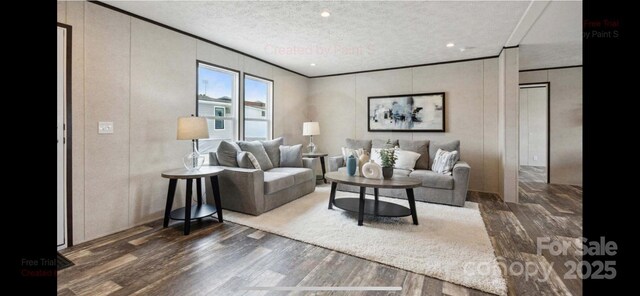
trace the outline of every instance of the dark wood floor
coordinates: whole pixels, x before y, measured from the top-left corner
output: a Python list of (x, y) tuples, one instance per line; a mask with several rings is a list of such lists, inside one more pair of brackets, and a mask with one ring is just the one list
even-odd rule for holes
[(527, 166), (521, 165), (519, 168), (519, 182), (535, 182), (546, 183), (547, 177), (546, 167), (540, 166)]
[[(193, 223), (191, 236), (183, 236), (180, 222), (162, 230), (161, 220), (65, 249), (62, 253), (76, 264), (58, 273), (58, 295), (172, 295), (176, 294), (187, 295), (487, 295), (482, 292), (293, 240), (228, 222), (221, 224), (210, 221)], [(499, 259), (506, 264), (529, 262), (543, 268), (551, 267), (553, 271), (549, 281), (541, 281), (524, 275), (516, 276), (505, 270), (510, 295), (581, 295), (581, 281), (565, 280), (561, 277), (566, 271), (564, 261), (578, 259), (572, 256), (551, 256), (547, 253), (536, 254), (536, 237), (546, 237), (572, 243), (582, 234), (582, 191), (579, 187), (533, 183), (521, 183), (521, 204), (505, 204), (495, 195), (470, 191), (469, 200), (479, 203), (483, 218)], [(276, 292), (240, 290), (244, 286), (270, 286), (276, 283), (280, 286), (402, 286), (401, 292)]]

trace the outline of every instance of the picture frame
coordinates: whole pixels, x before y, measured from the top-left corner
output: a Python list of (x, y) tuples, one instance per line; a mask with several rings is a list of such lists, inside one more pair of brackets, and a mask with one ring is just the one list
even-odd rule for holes
[(367, 111), (368, 109), (367, 124), (369, 132), (445, 132), (445, 92), (437, 92), (435, 93), (426, 93), (380, 96), (372, 96), (368, 97)]

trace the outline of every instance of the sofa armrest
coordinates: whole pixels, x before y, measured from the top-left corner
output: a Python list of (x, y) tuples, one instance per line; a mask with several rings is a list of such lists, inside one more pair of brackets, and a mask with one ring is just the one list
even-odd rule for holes
[(308, 168), (314, 170), (316, 166), (317, 158), (305, 158), (303, 157), (302, 159), (304, 168)]
[(464, 206), (466, 199), (467, 195), (470, 172), (470, 167), (467, 162), (462, 161), (458, 161), (454, 166), (452, 172), (453, 172), (454, 186), (453, 199), (453, 203), (459, 206)]
[(331, 156), (329, 157), (328, 170), (329, 172), (338, 171), (338, 167), (339, 168), (344, 166), (344, 160), (343, 156)]
[[(218, 175), (222, 207), (228, 209), (253, 215), (258, 215), (264, 212), (264, 173), (262, 170), (220, 166), (225, 170)], [(214, 201), (210, 182), (206, 180), (206, 199), (208, 204), (214, 204)]]

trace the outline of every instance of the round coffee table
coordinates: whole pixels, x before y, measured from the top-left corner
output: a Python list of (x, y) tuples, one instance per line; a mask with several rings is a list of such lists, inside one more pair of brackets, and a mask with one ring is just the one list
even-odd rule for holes
[[(163, 172), (160, 176), (170, 179), (166, 203), (163, 225), (164, 228), (168, 227), (169, 219), (178, 220), (184, 220), (184, 235), (190, 234), (190, 221), (193, 219), (199, 219), (217, 214), (219, 222), (223, 222), (222, 210), (219, 189), (218, 176), (224, 169), (213, 166), (203, 166), (197, 170), (188, 170), (184, 168), (175, 169)], [(175, 194), (176, 187), (178, 178), (186, 180), (186, 184), (185, 207), (171, 211)], [(211, 205), (203, 203), (201, 187), (201, 178), (208, 177), (210, 178), (215, 203), (215, 207)], [(197, 205), (191, 206), (192, 188), (192, 180), (196, 179), (197, 191)]]
[[(378, 216), (391, 217), (402, 217), (411, 215), (413, 220), (413, 224), (418, 225), (418, 221), (417, 216), (413, 188), (420, 187), (422, 183), (421, 180), (407, 177), (397, 176), (387, 180), (371, 179), (358, 176), (349, 176), (341, 172), (330, 172), (325, 175), (326, 179), (331, 182), (331, 191), (328, 208), (331, 209), (335, 206), (344, 210), (358, 213), (358, 225), (363, 226), (363, 214)], [(394, 203), (379, 201), (378, 196), (378, 188), (399, 189), (405, 189), (410, 208), (405, 207)], [(359, 198), (342, 198), (336, 199), (335, 195), (338, 183), (356, 186), (360, 187)], [(374, 188), (374, 201), (365, 198), (365, 192), (367, 187)]]

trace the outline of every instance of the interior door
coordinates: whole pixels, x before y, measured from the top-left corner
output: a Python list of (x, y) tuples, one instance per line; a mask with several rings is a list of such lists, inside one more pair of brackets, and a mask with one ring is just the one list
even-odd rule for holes
[(66, 244), (66, 223), (65, 219), (66, 215), (65, 208), (66, 201), (65, 188), (65, 144), (64, 117), (65, 95), (66, 52), (65, 48), (66, 40), (66, 29), (58, 27), (57, 30), (57, 247), (64, 247)]

